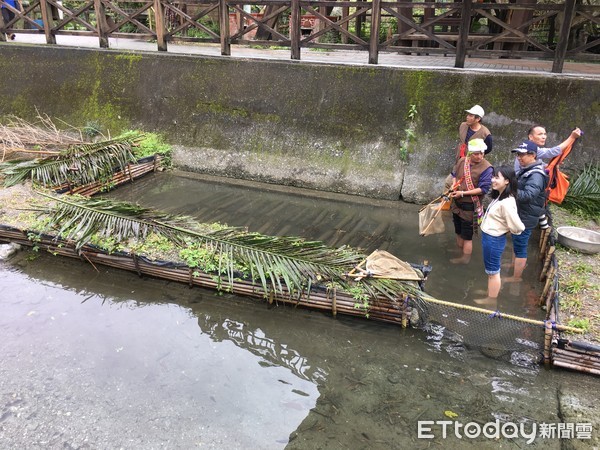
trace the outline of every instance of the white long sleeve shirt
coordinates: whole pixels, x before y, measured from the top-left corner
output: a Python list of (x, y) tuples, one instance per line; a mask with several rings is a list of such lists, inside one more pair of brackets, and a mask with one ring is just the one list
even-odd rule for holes
[(519, 217), (515, 197), (509, 196), (502, 200), (494, 199), (488, 207), (483, 219), (480, 229), (487, 234), (496, 237), (503, 235), (509, 232), (516, 235), (520, 234), (525, 230), (525, 226)]

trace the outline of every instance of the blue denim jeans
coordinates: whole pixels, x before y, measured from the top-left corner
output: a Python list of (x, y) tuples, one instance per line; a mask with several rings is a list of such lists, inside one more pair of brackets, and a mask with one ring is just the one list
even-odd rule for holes
[(501, 267), (501, 257), (506, 245), (506, 235), (504, 235), (497, 237), (489, 235), (482, 231), (482, 243), (483, 255), (485, 270), (488, 275), (494, 275), (500, 273)]
[(525, 229), (520, 235), (516, 235), (512, 234), (513, 245), (514, 253), (517, 258), (527, 258), (527, 252), (528, 242), (530, 237), (532, 233), (532, 229)]

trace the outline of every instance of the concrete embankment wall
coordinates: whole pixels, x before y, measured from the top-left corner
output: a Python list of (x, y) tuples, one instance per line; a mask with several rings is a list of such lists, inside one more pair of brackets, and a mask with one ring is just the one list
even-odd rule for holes
[[(566, 166), (580, 169), (586, 161), (598, 161), (597, 144), (600, 140), (600, 80), (544, 74), (508, 74), (398, 69), (373, 66), (329, 65), (151, 53), (133, 53), (110, 50), (0, 44), (0, 116), (11, 114), (31, 120), (40, 112), (76, 126), (98, 125), (114, 134), (124, 129), (135, 128), (163, 133), (168, 142), (175, 145), (174, 164), (180, 168), (191, 171), (389, 199), (424, 202), (441, 191), (443, 180), (452, 165), (458, 125), (464, 118), (464, 109), (478, 102), (487, 110), (484, 122), (492, 131), (494, 138), (493, 164), (512, 160), (508, 151), (525, 137), (527, 129), (536, 122), (547, 126), (550, 144), (561, 142), (575, 125), (586, 131)], [(402, 147), (409, 149), (406, 163), (402, 157)], [(417, 114), (409, 118), (412, 104)]]

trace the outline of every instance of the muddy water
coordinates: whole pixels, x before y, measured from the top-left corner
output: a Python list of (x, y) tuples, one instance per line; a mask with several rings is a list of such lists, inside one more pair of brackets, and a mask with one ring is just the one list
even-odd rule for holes
[[(459, 421), (485, 423), (496, 419), (523, 424), (559, 422), (558, 391), (579, 386), (582, 397), (591, 389), (587, 377), (546, 370), (534, 364), (513, 364), (487, 357), (432, 330), (429, 334), (361, 320), (332, 319), (324, 314), (279, 306), (270, 308), (259, 302), (152, 279), (141, 279), (133, 274), (43, 255), (33, 259), (25, 252), (0, 266), (0, 441), (5, 448), (297, 448), (427, 448), (431, 441), (417, 439), (418, 420), (443, 420), (456, 413)], [(201, 220), (248, 226), (251, 230), (317, 238), (336, 245), (347, 243), (370, 249), (383, 248), (406, 260), (428, 259), (435, 268), (426, 286), (435, 296), (470, 303), (476, 290), (486, 288), (477, 245), (472, 263), (459, 267), (448, 264), (453, 240), (452, 233), (419, 239), (416, 229), (416, 207), (336, 197), (317, 199), (284, 192), (259, 191), (249, 186), (232, 186), (171, 175), (148, 178), (113, 195), (174, 212), (194, 215)], [(512, 311), (535, 315), (537, 311), (516, 291), (502, 293), (502, 304)], [(498, 448), (494, 439), (442, 440), (437, 432), (436, 444), (458, 447)], [(540, 440), (533, 447), (560, 448), (558, 440)], [(526, 445), (523, 438), (503, 445)]]

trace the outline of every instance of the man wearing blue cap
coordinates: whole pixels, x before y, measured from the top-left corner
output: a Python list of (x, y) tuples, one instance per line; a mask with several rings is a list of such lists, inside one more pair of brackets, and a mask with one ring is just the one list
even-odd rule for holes
[[(533, 125), (528, 132), (528, 139), (538, 146), (537, 158), (541, 160), (549, 160), (562, 154), (562, 153), (568, 146), (573, 144), (582, 134), (580, 129), (576, 128), (570, 133), (569, 137), (557, 146), (546, 148), (547, 131), (542, 125)], [(544, 229), (549, 228), (549, 226), (545, 209), (539, 219), (540, 228)], [(515, 174), (521, 169), (518, 158), (515, 158)]]
[(513, 247), (515, 258), (513, 276), (505, 281), (521, 281), (527, 258), (527, 247), (532, 231), (537, 225), (540, 215), (545, 211), (546, 197), (545, 192), (549, 178), (544, 168), (543, 162), (537, 158), (538, 146), (533, 142), (529, 140), (523, 142), (511, 152), (516, 154), (519, 164), (517, 201), (519, 216), (525, 227), (525, 231), (518, 235), (512, 235)]
[[(537, 157), (538, 159), (549, 160), (561, 154), (567, 146), (572, 144), (580, 137), (582, 133), (580, 129), (576, 128), (570, 133), (569, 137), (557, 146), (547, 148), (545, 147), (546, 143), (547, 135), (546, 129), (540, 125), (535, 125), (528, 130), (528, 140), (536, 144), (538, 148)], [(517, 157), (515, 159), (515, 173), (518, 173), (521, 168)]]

